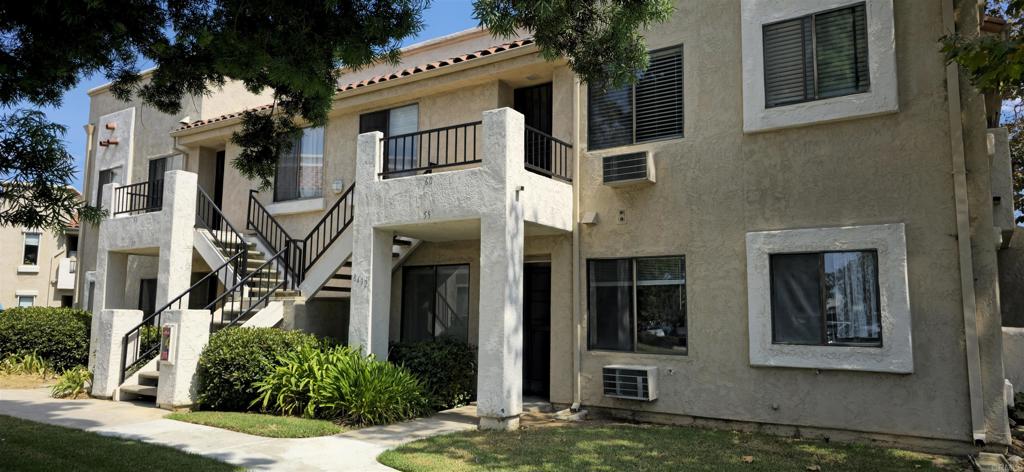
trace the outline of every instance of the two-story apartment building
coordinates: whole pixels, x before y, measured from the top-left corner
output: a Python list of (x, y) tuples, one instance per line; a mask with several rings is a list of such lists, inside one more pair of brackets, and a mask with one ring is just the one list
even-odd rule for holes
[(17, 227), (0, 227), (0, 246), (6, 249), (0, 253), (0, 288), (0, 309), (33, 306), (72, 307), (75, 301), (78, 266), (78, 245), (79, 227), (76, 221), (59, 231)]
[(478, 408), (482, 428), (516, 428), (524, 395), (645, 420), (758, 426), (774, 431), (894, 440), (934, 448), (959, 448), (973, 444), (1008, 444), (996, 255), (1012, 232), (1012, 206), (992, 200), (1010, 182), (992, 170), (1006, 161), (1005, 132), (986, 128), (984, 100), (941, 56), (936, 40), (950, 31), (979, 32), (979, 16), (974, 2), (866, 0), (790, 1), (732, 0), (725, 2), (678, 2), (675, 16), (645, 33), (652, 63), (633, 86), (610, 89), (580, 83), (564, 61), (545, 62), (528, 36), (496, 43), (487, 31), (471, 30), (406, 48), (400, 67), (385, 65), (344, 73), (327, 126), (305, 129), (290, 153), (280, 157), (273, 188), (260, 192), (229, 165), (240, 150), (229, 140), (242, 112), (270, 101), (229, 89), (193, 103), (179, 116), (163, 116), (136, 104), (116, 103), (104, 88), (94, 90), (86, 194), (111, 210), (111, 218), (83, 232), (84, 302), (98, 313), (93, 342), (94, 396), (153, 395), (164, 405), (188, 405), (188, 389), (167, 387), (182, 365), (153, 375), (155, 350), (137, 344), (140, 325), (181, 321), (180, 308), (204, 309), (211, 330), (230, 325), (278, 326), (330, 335), (384, 359), (389, 343), (452, 336), (478, 346)]

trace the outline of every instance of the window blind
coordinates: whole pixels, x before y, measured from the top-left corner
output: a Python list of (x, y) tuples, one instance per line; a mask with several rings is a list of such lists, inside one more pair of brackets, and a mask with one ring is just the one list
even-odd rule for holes
[(600, 149), (679, 136), (683, 135), (683, 67), (682, 46), (650, 52), (649, 67), (634, 85), (615, 89), (603, 90), (598, 86), (590, 87), (588, 94), (588, 144), (590, 149)]
[(868, 91), (869, 75), (867, 60), (866, 7), (863, 3), (854, 6), (820, 13), (763, 26), (765, 90), (766, 108)]

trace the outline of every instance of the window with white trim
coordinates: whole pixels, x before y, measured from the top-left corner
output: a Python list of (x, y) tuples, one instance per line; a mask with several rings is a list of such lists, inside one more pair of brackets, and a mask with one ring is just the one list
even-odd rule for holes
[(593, 150), (679, 137), (683, 137), (683, 50), (681, 45), (650, 52), (649, 68), (640, 76), (635, 84), (613, 89), (604, 89), (596, 85), (588, 87), (588, 148)]
[(17, 298), (19, 307), (30, 307), (34, 306), (35, 302), (35, 296), (25, 295), (18, 295)]
[(864, 2), (856, 5), (826, 11), (764, 25), (763, 29), (765, 104), (768, 108), (865, 92), (869, 89), (868, 53), (866, 7)]
[(301, 136), (296, 138), (289, 150), (278, 158), (274, 186), (274, 202), (322, 197), (324, 134), (324, 127), (310, 127), (302, 129)]

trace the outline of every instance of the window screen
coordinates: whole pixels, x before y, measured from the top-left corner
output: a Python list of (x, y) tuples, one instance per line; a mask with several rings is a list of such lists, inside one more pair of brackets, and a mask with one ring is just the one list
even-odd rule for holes
[(682, 256), (644, 258), (588, 260), (588, 344), (590, 349), (629, 351), (659, 354), (687, 354), (688, 338), (687, 330), (685, 260)]
[(650, 52), (650, 65), (635, 85), (605, 90), (598, 86), (589, 87), (588, 96), (588, 144), (590, 149), (600, 149), (667, 138), (683, 136), (683, 65), (682, 46)]
[(403, 268), (401, 339), (405, 342), (429, 340), (441, 337), (450, 337), (464, 341), (469, 341), (469, 265), (445, 265), (443, 266), (412, 266)]
[(771, 107), (864, 92), (869, 89), (869, 74), (867, 62), (866, 9), (864, 3), (853, 6), (766, 25), (763, 30), (766, 107)]
[(877, 253), (873, 251), (852, 251), (796, 254), (777, 254), (771, 256), (771, 297), (773, 342), (783, 344), (840, 345), (881, 345), (881, 328), (878, 283)]

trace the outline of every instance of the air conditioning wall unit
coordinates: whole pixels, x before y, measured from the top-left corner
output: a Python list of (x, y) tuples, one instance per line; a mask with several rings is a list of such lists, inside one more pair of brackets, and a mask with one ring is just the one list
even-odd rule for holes
[(638, 184), (649, 184), (655, 182), (655, 168), (652, 155), (647, 151), (608, 156), (602, 157), (603, 169), (603, 184), (610, 186), (622, 186)]
[(602, 371), (604, 396), (614, 398), (644, 401), (653, 401), (657, 399), (657, 376), (658, 368), (653, 366), (621, 365), (609, 365), (603, 367)]

